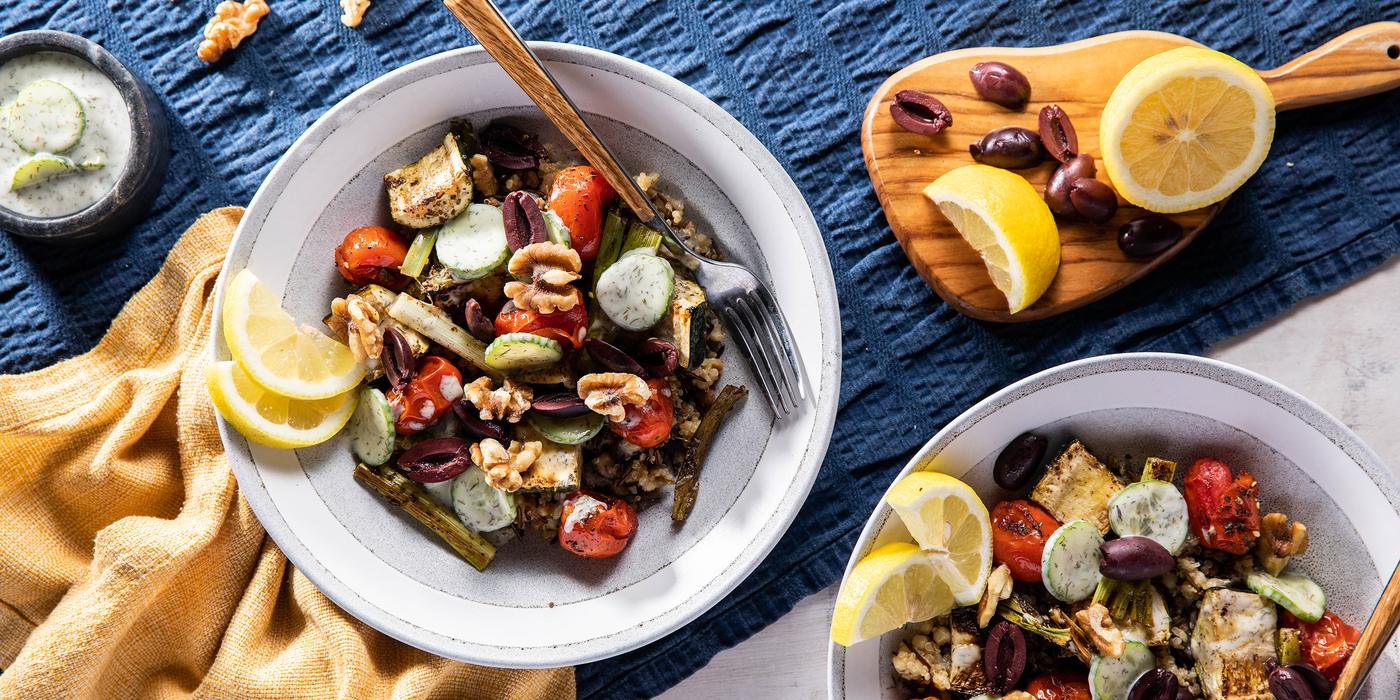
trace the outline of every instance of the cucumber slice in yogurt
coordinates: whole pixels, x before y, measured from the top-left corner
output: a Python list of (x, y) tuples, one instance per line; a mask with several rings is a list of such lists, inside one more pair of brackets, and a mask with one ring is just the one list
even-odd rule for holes
[(28, 153), (58, 154), (75, 146), (83, 135), (86, 126), (85, 113), (81, 102), (70, 89), (53, 80), (41, 80), (29, 84), (20, 91), (8, 111), (8, 134), (17, 145)]
[(674, 273), (670, 263), (658, 256), (643, 252), (635, 252), (624, 256), (605, 270), (598, 280), (595, 293), (600, 307), (613, 322), (626, 330), (639, 331), (651, 328), (663, 318), (669, 309), (674, 287)]
[(482, 469), (473, 465), (452, 480), (452, 505), (459, 519), (469, 528), (479, 533), (493, 531), (512, 524), (516, 518), (516, 504), (513, 494), (495, 488), (488, 482)]
[(1279, 604), (1301, 620), (1310, 623), (1318, 621), (1325, 614), (1326, 596), (1322, 588), (1308, 577), (1297, 574), (1286, 574), (1272, 575), (1264, 571), (1254, 571), (1246, 577), (1246, 585), (1254, 592)]
[(605, 422), (604, 416), (591, 412), (581, 416), (566, 418), (555, 418), (532, 411), (528, 415), (529, 423), (546, 438), (553, 442), (564, 445), (573, 445), (585, 443), (600, 432)]
[(1091, 695), (1094, 700), (1126, 700), (1134, 684), (1140, 676), (1155, 667), (1155, 657), (1149, 647), (1137, 641), (1126, 641), (1123, 655), (1117, 659), (1102, 655), (1096, 655), (1090, 665), (1090, 677)]
[(1102, 577), (1099, 568), (1102, 556), (1099, 548), (1105, 542), (1097, 527), (1088, 521), (1076, 520), (1065, 524), (1055, 531), (1047, 541), (1042, 556), (1042, 582), (1050, 593), (1059, 600), (1069, 603), (1074, 603), (1089, 598), (1097, 588)]
[(377, 466), (387, 461), (393, 453), (395, 433), (394, 420), (390, 405), (381, 391), (371, 387), (365, 387), (360, 390), (358, 403), (347, 427), (353, 453), (366, 464)]
[(542, 212), (546, 227), (548, 241), (560, 244), (567, 247), (571, 246), (571, 238), (569, 228), (563, 223), (561, 218), (553, 211), (547, 210)]
[(502, 212), (500, 208), (485, 204), (470, 204), (464, 212), (440, 227), (434, 247), (438, 258), (458, 279), (473, 280), (485, 277), (507, 260), (511, 253), (506, 238)]
[(17, 190), (54, 178), (72, 174), (78, 172), (78, 168), (69, 158), (62, 156), (43, 153), (30, 157), (19, 165), (14, 172), (11, 182), (11, 190)]
[(486, 348), (484, 355), (486, 364), (496, 369), (507, 370), (557, 363), (563, 356), (563, 348), (557, 341), (528, 333), (510, 333), (498, 337)]
[(1110, 500), (1108, 506), (1109, 523), (1115, 533), (1122, 537), (1135, 536), (1147, 537), (1159, 543), (1173, 555), (1179, 554), (1187, 539), (1189, 532), (1189, 516), (1186, 502), (1180, 491), (1172, 484), (1157, 479), (1130, 484)]

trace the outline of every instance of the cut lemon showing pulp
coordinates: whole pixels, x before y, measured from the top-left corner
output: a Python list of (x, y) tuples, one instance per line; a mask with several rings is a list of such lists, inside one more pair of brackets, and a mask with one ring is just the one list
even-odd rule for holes
[(298, 330), (291, 316), (281, 307), (279, 299), (246, 268), (238, 274), (227, 288), (223, 309), (224, 336), (233, 358), (253, 382), (272, 392), (294, 399), (311, 400), (338, 396), (356, 386), (366, 373), (364, 365), (356, 361), (348, 347), (321, 333), (309, 328)]
[(1060, 260), (1060, 238), (1053, 215), (1035, 188), (1022, 177), (1003, 169), (978, 164), (961, 167), (945, 174), (923, 189), (923, 194), (935, 203), (968, 243), (982, 256), (996, 288), (1006, 296), (1011, 313), (1019, 312), (1029, 306), (1047, 290), (1057, 273)]
[(893, 486), (885, 499), (907, 527), (920, 546), (934, 556), (945, 557), (950, 565), (942, 570), (958, 605), (971, 605), (982, 597), (991, 568), (992, 558), (992, 537), (989, 513), (977, 493), (960, 480), (944, 474), (932, 472), (915, 472), (908, 475)]
[(350, 418), (356, 405), (356, 392), (348, 392), (329, 398), (314, 400), (295, 400), (269, 392), (251, 380), (235, 362), (215, 362), (206, 368), (207, 385), (215, 405), (221, 415), (240, 433), (253, 442), (277, 448), (300, 448), (324, 442), (336, 434)]
[(953, 594), (941, 575), (942, 562), (912, 543), (892, 543), (879, 548), (860, 561), (842, 586), (833, 615), (831, 638), (838, 643), (847, 646), (898, 628), (907, 622), (928, 620), (951, 611), (954, 604)]
[(1108, 174), (1117, 191), (1128, 201), (1151, 212), (1172, 213), (1196, 209), (1218, 202), (1233, 193), (1260, 167), (1271, 145), (1275, 123), (1274, 99), (1267, 85), (1251, 68), (1220, 52), (1185, 46), (1148, 58), (1128, 72), (1113, 92), (1102, 113), (1100, 129), (1101, 150)]

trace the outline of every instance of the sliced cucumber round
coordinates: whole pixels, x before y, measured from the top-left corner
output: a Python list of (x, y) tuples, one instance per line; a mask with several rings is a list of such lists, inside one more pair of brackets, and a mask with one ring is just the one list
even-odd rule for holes
[(70, 89), (52, 80), (41, 80), (29, 84), (20, 91), (8, 111), (8, 135), (19, 147), (30, 153), (60, 154), (76, 145), (84, 133), (86, 124), (82, 103)]
[(1173, 555), (1179, 554), (1189, 535), (1189, 516), (1186, 502), (1180, 491), (1172, 483), (1156, 480), (1132, 483), (1110, 499), (1108, 506), (1109, 523), (1115, 533), (1122, 537), (1141, 536), (1149, 538), (1159, 543)]
[(1047, 541), (1042, 554), (1042, 582), (1051, 594), (1061, 601), (1073, 603), (1089, 598), (1097, 588), (1102, 577), (1099, 568), (1102, 556), (1099, 548), (1105, 542), (1097, 527), (1088, 521), (1077, 520), (1065, 524), (1055, 531)]
[(459, 519), (469, 528), (479, 533), (493, 531), (512, 524), (516, 518), (516, 504), (513, 494), (495, 488), (488, 482), (482, 469), (473, 465), (452, 480), (452, 505)]
[(347, 427), (353, 453), (366, 464), (376, 466), (385, 463), (393, 453), (395, 433), (394, 420), (390, 405), (383, 393), (373, 387), (363, 387), (360, 391), (358, 403)]
[(484, 353), (486, 364), (496, 369), (507, 370), (539, 366), (557, 362), (563, 358), (563, 347), (556, 341), (529, 333), (510, 333), (498, 337), (487, 347)]
[(465, 280), (473, 280), (485, 277), (507, 260), (511, 253), (506, 239), (503, 216), (500, 208), (485, 204), (471, 204), (458, 216), (442, 225), (438, 232), (435, 250), (439, 261), (449, 269), (455, 277)]
[(1326, 595), (1322, 588), (1308, 577), (1298, 574), (1286, 574), (1272, 575), (1264, 571), (1254, 571), (1247, 576), (1246, 584), (1254, 592), (1279, 604), (1301, 620), (1311, 623), (1320, 620), (1325, 611)]
[(669, 263), (661, 257), (647, 253), (637, 252), (623, 257), (605, 270), (598, 280), (595, 293), (600, 307), (609, 318), (620, 327), (633, 331), (646, 330), (657, 324), (668, 312), (674, 288), (674, 273)]
[(1133, 685), (1141, 675), (1155, 667), (1155, 658), (1150, 648), (1140, 642), (1126, 641), (1123, 655), (1117, 659), (1102, 655), (1096, 655), (1091, 663), (1089, 672), (1092, 700), (1126, 700)]
[(553, 442), (564, 445), (572, 445), (581, 444), (591, 439), (600, 432), (606, 420), (601, 414), (592, 413), (570, 418), (555, 418), (532, 411), (527, 414), (530, 424), (546, 438)]
[(42, 182), (52, 178), (73, 174), (78, 171), (78, 167), (67, 157), (41, 153), (27, 159), (16, 168), (11, 181), (11, 189), (15, 190)]
[(569, 229), (555, 212), (547, 210), (542, 212), (546, 227), (548, 241), (560, 244), (567, 247), (571, 245), (571, 238)]

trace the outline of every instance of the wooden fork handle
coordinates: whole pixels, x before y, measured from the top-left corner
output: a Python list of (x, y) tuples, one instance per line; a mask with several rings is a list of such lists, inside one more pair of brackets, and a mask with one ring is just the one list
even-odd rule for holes
[(543, 67), (538, 58), (490, 0), (443, 0), (446, 6), (469, 30), (502, 67), (609, 183), (644, 222), (653, 217), (650, 204), (634, 185), (611, 152), (590, 128), (577, 108)]
[(1316, 49), (1276, 69), (1258, 72), (1273, 92), (1277, 111), (1291, 109), (1361, 97), (1400, 87), (1400, 22), (1378, 22), (1351, 30)]
[(1330, 700), (1351, 700), (1356, 696), (1377, 659), (1385, 649), (1400, 623), (1400, 564), (1396, 569), (1383, 593), (1350, 658), (1331, 695)]

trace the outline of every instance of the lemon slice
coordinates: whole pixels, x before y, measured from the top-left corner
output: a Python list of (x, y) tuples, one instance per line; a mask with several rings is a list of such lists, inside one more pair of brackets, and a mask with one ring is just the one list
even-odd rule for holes
[(249, 378), (236, 362), (216, 362), (206, 368), (207, 385), (215, 405), (221, 415), (240, 433), (253, 442), (277, 448), (299, 448), (321, 443), (335, 435), (349, 420), (356, 405), (356, 392), (347, 392), (333, 397), (315, 400), (290, 399), (267, 391)]
[(1116, 189), (1128, 201), (1147, 210), (1164, 213), (1183, 212), (1216, 203), (1234, 192), (1260, 167), (1271, 145), (1275, 124), (1274, 100), (1268, 86), (1251, 68), (1220, 52), (1186, 46), (1148, 58), (1129, 71), (1117, 86), (1101, 114), (1100, 141), (1107, 172)]
[(311, 400), (337, 396), (348, 391), (359, 383), (366, 371), (364, 365), (356, 361), (348, 347), (309, 327), (298, 330), (292, 318), (281, 306), (277, 297), (248, 270), (244, 268), (228, 286), (223, 307), (224, 336), (233, 358), (250, 379), (269, 391), (294, 399)]
[(891, 543), (879, 548), (860, 561), (842, 586), (833, 614), (831, 638), (845, 647), (898, 628), (907, 622), (928, 620), (948, 612), (954, 606), (954, 596), (940, 572), (941, 564), (913, 543)]
[(956, 478), (936, 472), (913, 472), (892, 487), (885, 499), (903, 522), (920, 546), (936, 559), (945, 559), (947, 564), (938, 566), (958, 606), (974, 604), (982, 597), (991, 568), (992, 558), (992, 539), (990, 519), (986, 507), (973, 489)]
[(968, 243), (982, 256), (996, 288), (1006, 296), (1012, 314), (1029, 306), (1045, 292), (1057, 273), (1060, 260), (1060, 239), (1053, 215), (1035, 188), (1022, 177), (1003, 169), (979, 164), (965, 166), (946, 173), (924, 189), (923, 194), (935, 203)]

